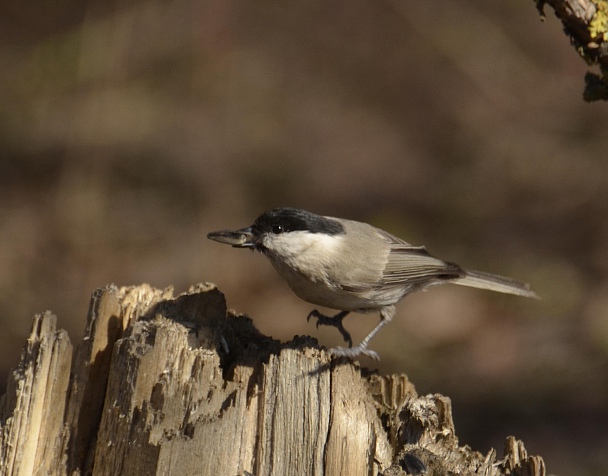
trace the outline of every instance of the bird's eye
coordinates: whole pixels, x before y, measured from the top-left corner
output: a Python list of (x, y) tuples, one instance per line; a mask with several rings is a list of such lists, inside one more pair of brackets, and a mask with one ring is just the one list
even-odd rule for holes
[(275, 234), (280, 234), (284, 232), (285, 231), (283, 226), (279, 225), (273, 225), (271, 231)]

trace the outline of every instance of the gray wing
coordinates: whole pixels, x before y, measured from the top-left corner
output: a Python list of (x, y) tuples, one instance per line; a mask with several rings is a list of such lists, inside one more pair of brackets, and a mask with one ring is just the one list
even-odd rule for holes
[(380, 230), (390, 244), (390, 251), (383, 275), (384, 284), (397, 286), (410, 285), (425, 285), (437, 280), (449, 280), (463, 277), (465, 273), (458, 265), (440, 260), (430, 255), (424, 247), (413, 246), (406, 242), (388, 233)]
[(428, 253), (424, 247), (416, 247), (384, 231), (380, 230), (389, 243), (391, 248), (386, 266), (383, 275), (385, 285), (402, 286), (409, 284), (423, 287), (434, 282), (449, 280), (456, 284), (510, 294), (539, 299), (538, 295), (530, 289), (529, 284), (521, 281), (493, 274), (470, 270), (466, 270), (453, 263), (446, 262), (433, 257)]
[[(340, 266), (333, 266), (329, 281), (345, 291), (361, 293), (372, 293), (376, 300), (379, 292), (386, 294), (388, 301), (395, 302), (395, 293), (402, 294), (414, 288), (419, 288), (436, 281), (463, 277), (464, 273), (458, 266), (432, 257), (424, 247), (414, 246), (385, 231), (367, 224), (342, 219), (343, 224), (348, 227), (349, 241), (348, 259), (353, 256), (357, 257), (358, 266), (350, 266), (343, 262)], [(370, 246), (374, 246), (374, 252), (370, 253)]]

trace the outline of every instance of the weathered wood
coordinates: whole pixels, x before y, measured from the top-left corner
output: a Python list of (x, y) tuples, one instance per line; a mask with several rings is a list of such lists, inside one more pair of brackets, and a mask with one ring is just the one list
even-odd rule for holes
[(153, 289), (147, 285), (119, 288), (111, 285), (95, 292), (91, 299), (84, 337), (78, 348), (74, 359), (71, 380), (70, 391), (65, 420), (70, 433), (67, 464), (69, 472), (81, 469), (86, 475), (92, 466), (96, 436), (103, 406), (110, 366), (113, 346), (129, 325), (147, 312), (150, 306), (164, 299), (172, 298), (172, 289), (161, 290)]
[(366, 372), (347, 359), (334, 359), (310, 338), (297, 338), (284, 345), (260, 334), (247, 317), (227, 312), (223, 295), (212, 285), (199, 285), (174, 299), (171, 289), (158, 290), (145, 286), (126, 288), (106, 287), (93, 294), (85, 335), (70, 366), (71, 347), (65, 333), (55, 331), (55, 317), (50, 314), (37, 316), (20, 365), (0, 409), (0, 474), (117, 475), (121, 474), (240, 475), (307, 475), (334, 476), (428, 474), (545, 475), (543, 459), (528, 455), (521, 441), (508, 437), (503, 460), (498, 461), (494, 449), (487, 456), (458, 445), (452, 420), (450, 399), (440, 395), (419, 396), (405, 375), (382, 376)]
[(49, 474), (57, 474), (64, 471), (65, 458), (62, 443), (64, 436), (63, 419), (68, 387), (72, 347), (66, 332), (56, 330), (56, 317), (48, 312), (35, 316), (31, 333), (24, 348), (19, 366), (13, 372), (8, 381), (7, 392), (0, 398), (0, 474), (25, 476)]

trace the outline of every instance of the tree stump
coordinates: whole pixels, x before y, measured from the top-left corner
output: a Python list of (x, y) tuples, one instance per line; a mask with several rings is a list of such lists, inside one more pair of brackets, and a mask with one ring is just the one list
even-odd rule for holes
[(110, 285), (93, 293), (85, 334), (74, 354), (66, 332), (56, 329), (56, 317), (49, 312), (36, 316), (19, 365), (10, 378), (7, 392), (0, 401), (0, 475), (157, 475), (271, 476), (304, 475), (335, 476), (427, 474), (500, 475), (545, 476), (543, 458), (528, 455), (522, 442), (508, 436), (502, 460), (493, 449), (487, 455), (459, 446), (452, 420), (450, 399), (440, 395), (419, 396), (405, 375), (384, 376), (364, 370), (348, 359), (334, 359), (311, 338), (299, 336), (284, 344), (259, 334), (248, 317), (227, 311), (224, 297), (213, 284), (201, 284), (174, 298), (172, 289), (158, 290), (146, 285), (120, 288)]

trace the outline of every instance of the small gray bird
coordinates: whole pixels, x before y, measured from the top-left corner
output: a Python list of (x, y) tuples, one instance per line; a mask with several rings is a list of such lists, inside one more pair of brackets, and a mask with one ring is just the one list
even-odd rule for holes
[[(330, 350), (334, 355), (353, 357), (361, 355), (379, 359), (378, 353), (368, 348), (369, 342), (385, 324), (391, 321), (395, 313), (395, 304), (409, 294), (438, 284), (451, 283), (538, 299), (527, 283), (496, 275), (463, 269), (458, 265), (432, 257), (422, 246), (414, 246), (380, 229), (365, 223), (350, 220), (317, 215), (303, 210), (292, 208), (277, 208), (265, 212), (257, 218), (252, 226), (235, 231), (225, 230), (209, 233), (207, 238), (236, 247), (257, 250), (264, 254), (298, 297), (313, 304), (341, 311), (334, 316), (327, 316), (314, 309), (308, 316), (317, 318), (317, 324), (336, 326), (350, 348), (337, 347)], [(342, 324), (344, 317), (351, 312), (367, 313), (379, 310), (381, 322), (354, 348), (351, 337)]]

